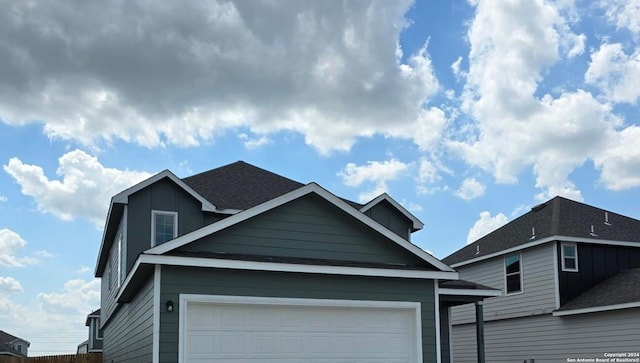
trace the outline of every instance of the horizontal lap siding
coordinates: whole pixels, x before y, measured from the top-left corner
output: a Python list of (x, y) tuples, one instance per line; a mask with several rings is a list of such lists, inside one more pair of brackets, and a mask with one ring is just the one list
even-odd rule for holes
[[(523, 250), (522, 255), (523, 293), (486, 299), (484, 305), (484, 321), (551, 313), (556, 307), (556, 292), (554, 274), (553, 244), (545, 244), (545, 245)], [(474, 282), (504, 291), (504, 255), (470, 265), (457, 268), (460, 275), (460, 279)], [(475, 323), (475, 307), (471, 304), (451, 308), (453, 324)]]
[(104, 329), (103, 350), (104, 362), (116, 362), (144, 363), (151, 362), (152, 356), (153, 303), (153, 286), (151, 278), (141, 289), (135, 299), (128, 303), (124, 304), (117, 310), (110, 321)]
[(435, 334), (434, 289), (432, 280), (401, 279), (309, 274), (244, 271), (216, 269), (162, 267), (161, 302), (169, 300), (174, 301), (175, 310), (173, 313), (161, 312), (160, 362), (177, 362), (178, 340), (179, 294), (199, 294), (321, 299), (361, 300), (404, 301), (422, 302), (421, 308), (424, 362), (435, 362)]
[[(521, 362), (527, 359), (535, 359), (536, 363), (566, 362), (568, 358), (604, 358), (604, 353), (627, 352), (638, 352), (640, 339), (640, 308), (562, 317), (554, 317), (550, 314), (485, 323), (485, 349), (487, 362)], [(452, 334), (454, 362), (470, 362), (476, 360), (475, 326), (471, 324), (454, 326)]]
[(338, 208), (315, 195), (309, 195), (286, 204), (182, 247), (184, 251), (200, 251), (285, 257), (308, 258), (385, 263), (394, 263), (427, 266), (425, 262)]

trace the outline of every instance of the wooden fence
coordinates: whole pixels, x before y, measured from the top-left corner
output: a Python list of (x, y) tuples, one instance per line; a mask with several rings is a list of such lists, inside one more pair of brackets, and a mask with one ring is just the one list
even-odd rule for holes
[(0, 363), (102, 363), (102, 353), (88, 353), (84, 354), (70, 354), (66, 355), (44, 356), (22, 358), (18, 357), (0, 355)]

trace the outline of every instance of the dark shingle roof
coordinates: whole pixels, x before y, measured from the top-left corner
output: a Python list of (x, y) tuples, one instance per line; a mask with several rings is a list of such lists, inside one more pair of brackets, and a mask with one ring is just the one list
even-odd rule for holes
[(240, 161), (182, 179), (186, 184), (213, 204), (219, 209), (233, 209), (244, 210), (265, 202), (304, 186), (303, 184), (244, 162)]
[(603, 281), (562, 306), (558, 311), (563, 311), (590, 308), (636, 302), (640, 302), (640, 268), (636, 268), (621, 272)]
[[(640, 221), (631, 218), (558, 196), (542, 204), (536, 206), (530, 211), (443, 259), (444, 262), (450, 265), (496, 253), (547, 237), (556, 236), (565, 236), (581, 238), (639, 242), (638, 246), (640, 247)], [(605, 218), (609, 220), (605, 224)], [(590, 232), (593, 225), (593, 233)]]

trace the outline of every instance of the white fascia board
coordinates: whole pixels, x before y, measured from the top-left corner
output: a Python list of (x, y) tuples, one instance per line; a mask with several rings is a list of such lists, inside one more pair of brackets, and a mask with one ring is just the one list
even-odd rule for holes
[(342, 200), (313, 182), (300, 188), (256, 206), (209, 225), (145, 251), (146, 254), (162, 254), (185, 245), (193, 241), (224, 229), (282, 205), (311, 193), (315, 193), (384, 236), (440, 270), (443, 271), (453, 272), (453, 269), (417, 246), (399, 236), (361, 212), (352, 207)]
[(640, 247), (640, 242), (609, 240), (598, 239), (583, 237), (577, 237), (558, 235), (547, 237), (526, 243), (490, 254), (460, 262), (451, 264), (451, 267), (455, 268), (484, 260), (503, 255), (544, 244), (549, 242), (556, 241), (582, 243), (609, 245), (633, 247)]
[(390, 203), (403, 214), (412, 221), (414, 230), (420, 230), (424, 227), (424, 223), (416, 217), (400, 204), (392, 198), (385, 192), (366, 204), (359, 210), (363, 213), (370, 209), (374, 206), (378, 204), (384, 199)]
[(219, 210), (211, 203), (190, 187), (174, 174), (170, 171), (165, 169), (161, 172), (152, 176), (141, 182), (115, 195), (112, 199), (112, 203), (116, 202), (117, 203), (128, 204), (128, 197), (132, 194), (153, 184), (164, 178), (168, 178), (196, 199), (202, 203), (202, 211), (214, 212), (230, 214), (238, 213), (236, 210)]
[(121, 297), (123, 293), (127, 288), (133, 278), (137, 273), (139, 269), (141, 264), (140, 259), (140, 257), (137, 258), (131, 270), (128, 274), (123, 283), (121, 284), (120, 289), (116, 295), (115, 302), (120, 301)]
[(107, 231), (108, 223), (111, 217), (112, 209), (114, 204), (114, 200), (112, 197), (110, 202), (108, 211), (104, 226), (103, 227), (103, 232), (101, 240), (101, 243), (94, 270), (94, 277), (97, 277), (100, 259), (104, 251), (106, 242), (105, 240)]
[(635, 302), (601, 306), (587, 308), (577, 309), (561, 311), (554, 311), (552, 316), (564, 316), (590, 313), (607, 311), (623, 309), (640, 307), (640, 301)]
[(467, 296), (490, 297), (497, 297), (502, 296), (502, 291), (495, 289), (461, 289), (443, 288), (439, 288), (439, 295), (452, 295)]
[(190, 257), (143, 254), (139, 256), (132, 274), (125, 280), (125, 284), (129, 282), (129, 278), (134, 274), (140, 264), (153, 264), (190, 267), (196, 267), (230, 269), (263, 271), (305, 273), (340, 275), (366, 276), (383, 277), (410, 278), (421, 279), (443, 279), (458, 280), (458, 272), (431, 271), (377, 268), (323, 265), (299, 264), (253, 261), (221, 259)]

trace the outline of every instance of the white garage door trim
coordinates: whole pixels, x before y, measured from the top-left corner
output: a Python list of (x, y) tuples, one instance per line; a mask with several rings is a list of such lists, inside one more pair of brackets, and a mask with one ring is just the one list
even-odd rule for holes
[(422, 331), (420, 302), (390, 301), (350, 300), (316, 299), (282, 298), (239, 296), (213, 295), (187, 294), (180, 294), (179, 317), (179, 337), (178, 362), (185, 363), (185, 339), (187, 332), (187, 313), (191, 303), (237, 304), (258, 305), (288, 306), (305, 307), (334, 307), (357, 308), (379, 308), (405, 310), (411, 312), (415, 318), (415, 323), (413, 327), (415, 328), (413, 345), (416, 359), (416, 363), (422, 362)]

